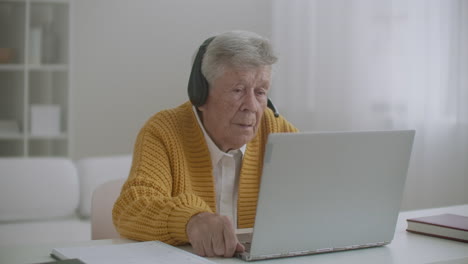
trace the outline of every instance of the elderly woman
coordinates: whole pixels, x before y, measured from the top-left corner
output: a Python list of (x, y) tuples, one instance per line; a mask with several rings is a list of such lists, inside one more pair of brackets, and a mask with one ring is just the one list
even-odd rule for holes
[(159, 240), (175, 246), (190, 242), (198, 255), (232, 257), (235, 252), (241, 252), (245, 249), (236, 238), (235, 229), (253, 227), (265, 149), (268, 134), (278, 132), (296, 132), (296, 128), (280, 116), (276, 117), (267, 106), (272, 66), (277, 60), (267, 39), (251, 32), (233, 31), (206, 40), (200, 47), (194, 62), (188, 88), (190, 101), (175, 108), (159, 112), (149, 119), (139, 133), (135, 145), (132, 168), (113, 209), (113, 220), (117, 230), (122, 236), (137, 240)]

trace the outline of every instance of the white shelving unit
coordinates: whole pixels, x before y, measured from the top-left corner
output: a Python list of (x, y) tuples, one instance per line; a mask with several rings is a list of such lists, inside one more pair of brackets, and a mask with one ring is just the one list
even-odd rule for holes
[(0, 156), (69, 156), (69, 137), (70, 57), (70, 0), (0, 0)]

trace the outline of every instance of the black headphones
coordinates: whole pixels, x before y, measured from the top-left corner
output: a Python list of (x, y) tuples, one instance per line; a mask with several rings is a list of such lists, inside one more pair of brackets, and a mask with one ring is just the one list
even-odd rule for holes
[[(202, 106), (206, 102), (208, 95), (209, 90), (208, 86), (208, 82), (204, 76), (201, 71), (202, 60), (208, 46), (215, 37), (211, 37), (206, 40), (203, 43), (200, 47), (195, 57), (189, 80), (188, 85), (188, 95), (191, 102), (195, 107)], [(268, 97), (267, 107), (271, 109), (274, 113), (275, 117), (279, 117), (279, 113), (274, 105)]]

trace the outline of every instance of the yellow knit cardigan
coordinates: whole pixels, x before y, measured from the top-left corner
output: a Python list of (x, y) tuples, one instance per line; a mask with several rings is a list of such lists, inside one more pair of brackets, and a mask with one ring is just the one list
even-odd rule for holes
[[(122, 188), (121, 193), (113, 208), (113, 221), (116, 228), (121, 235), (131, 239), (144, 241), (149, 240), (159, 240), (172, 245), (180, 245), (188, 242), (185, 228), (187, 223), (192, 216), (201, 212), (216, 212), (216, 205), (211, 158), (203, 133), (197, 121), (189, 101), (178, 107), (160, 112), (151, 117), (140, 131), (135, 144), (132, 167), (128, 179)], [(247, 144), (240, 175), (237, 206), (238, 220), (237, 227), (242, 228), (253, 227), (255, 215), (266, 140), (269, 133), (278, 132), (294, 132), (298, 130), (282, 117), (276, 118), (268, 108), (264, 114), (256, 137)]]

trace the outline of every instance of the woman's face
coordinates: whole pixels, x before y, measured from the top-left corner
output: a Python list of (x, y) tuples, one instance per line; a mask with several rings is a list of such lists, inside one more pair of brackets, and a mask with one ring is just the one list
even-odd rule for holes
[(268, 92), (270, 87), (271, 73), (271, 66), (261, 66), (261, 67), (245, 70), (238, 70), (231, 67), (225, 67), (224, 74), (214, 80), (209, 89), (209, 94), (206, 103), (198, 108), (201, 113), (202, 122), (207, 132), (218, 147), (225, 152), (231, 149), (238, 149), (252, 140), (255, 136), (264, 111), (267, 106)]

